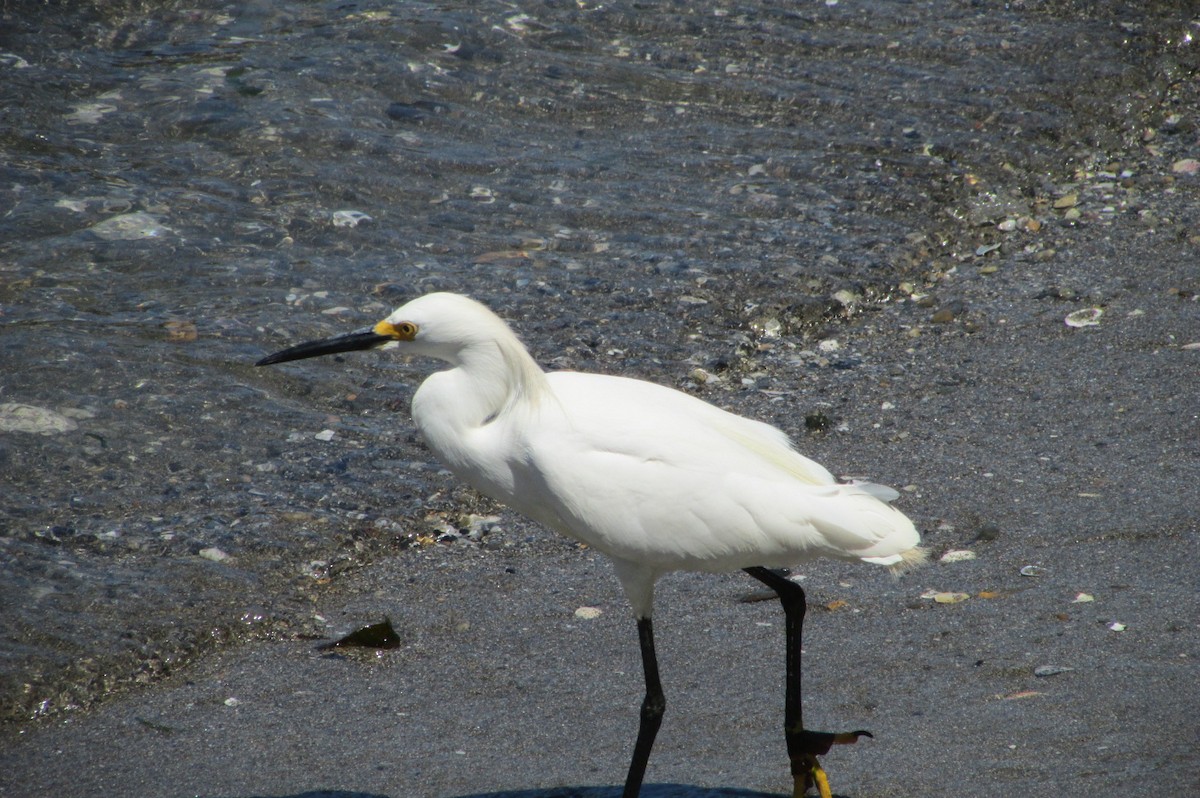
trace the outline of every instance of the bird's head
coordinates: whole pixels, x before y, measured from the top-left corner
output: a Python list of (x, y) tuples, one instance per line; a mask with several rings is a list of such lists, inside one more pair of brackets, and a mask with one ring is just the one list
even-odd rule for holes
[(413, 300), (397, 309), (386, 318), (373, 326), (331, 337), (302, 343), (272, 354), (259, 360), (255, 365), (264, 366), (325, 355), (379, 348), (401, 348), (410, 354), (425, 355), (452, 362), (457, 361), (457, 353), (470, 344), (494, 339), (503, 334), (511, 335), (503, 321), (480, 303), (461, 295), (450, 293), (431, 293)]

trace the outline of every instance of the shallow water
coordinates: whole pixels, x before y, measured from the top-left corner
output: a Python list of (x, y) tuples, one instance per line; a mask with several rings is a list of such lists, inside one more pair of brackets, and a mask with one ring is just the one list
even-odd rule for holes
[[(354, 3), (133, 3), (49, 14), (34, 1), (0, 6), (0, 404), (8, 405), (0, 434), (0, 715), (13, 720), (84, 705), (125, 683), (150, 680), (200, 651), (243, 634), (307, 634), (310, 592), (375, 554), (470, 530), (463, 510), (495, 508), (453, 485), (415, 439), (406, 415), (407, 398), (422, 373), (373, 356), (269, 370), (253, 369), (256, 358), (288, 344), (372, 322), (408, 297), (440, 288), (471, 293), (514, 320), (544, 366), (623, 372), (683, 385), (694, 367), (729, 372), (735, 385), (765, 316), (800, 341), (847, 315), (846, 297), (883, 302), (906, 280), (987, 242), (985, 230), (963, 235), (961, 226), (1020, 212), (1070, 170), (1089, 167), (1139, 133), (1182, 73), (1178, 40), (1189, 24), (1167, 4), (1083, 14), (1072, 3), (675, 3), (656, 13), (632, 3)], [(785, 355), (761, 354), (755, 389), (786, 388)]]

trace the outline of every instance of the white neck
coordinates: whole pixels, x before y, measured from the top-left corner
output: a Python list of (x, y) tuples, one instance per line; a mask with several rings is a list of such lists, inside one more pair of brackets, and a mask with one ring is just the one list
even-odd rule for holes
[(549, 391), (545, 375), (515, 336), (510, 334), (472, 342), (452, 353), (439, 353), (440, 357), (453, 365), (451, 369), (433, 374), (419, 388), (413, 399), (413, 418), (432, 450), (456, 473), (467, 466), (477, 467), (490, 457), (474, 445), (475, 434), (494, 424), (503, 424), (534, 409)]

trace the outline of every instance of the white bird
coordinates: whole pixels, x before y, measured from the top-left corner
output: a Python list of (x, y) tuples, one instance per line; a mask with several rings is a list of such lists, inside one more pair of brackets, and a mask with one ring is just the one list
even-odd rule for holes
[(433, 357), (451, 365), (425, 379), (412, 399), (412, 416), (432, 452), (460, 479), (515, 510), (610, 557), (637, 620), (646, 685), (637, 740), (624, 788), (624, 798), (637, 798), (665, 705), (654, 649), (651, 616), (655, 581), (664, 573), (678, 570), (714, 572), (743, 569), (779, 594), (787, 622), (787, 667), (785, 734), (797, 798), (812, 785), (829, 798), (828, 782), (816, 758), (836, 743), (851, 743), (866, 732), (834, 734), (803, 729), (800, 692), (800, 638), (805, 608), (805, 595), (798, 585), (773, 569), (824, 556), (903, 569), (925, 558), (911, 520), (887, 504), (898, 496), (894, 490), (869, 483), (839, 483), (825, 468), (798, 453), (782, 430), (723, 410), (680, 391), (637, 379), (564, 371), (545, 373), (506, 323), (480, 303), (455, 293), (432, 293), (409, 302), (371, 328), (291, 347), (258, 361), (260, 366), (339, 352), (380, 348)]

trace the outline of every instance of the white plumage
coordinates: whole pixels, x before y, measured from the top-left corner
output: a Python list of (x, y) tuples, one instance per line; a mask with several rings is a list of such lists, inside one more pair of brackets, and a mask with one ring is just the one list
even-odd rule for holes
[(392, 313), (386, 324), (416, 324), (415, 339), (395, 344), (405, 351), (445, 360), (453, 368), (430, 376), (413, 396), (413, 417), (433, 453), (464, 481), (524, 514), (613, 558), (637, 617), (650, 615), (651, 582), (660, 574), (675, 570), (726, 571), (758, 565), (787, 567), (821, 555), (895, 566), (913, 558), (920, 539), (910, 520), (878, 498), (889, 490), (867, 484), (838, 484), (828, 470), (798, 453), (782, 430), (732, 414), (683, 392), (641, 380), (574, 372), (543, 373), (508, 326), (483, 305), (457, 294), (437, 293), (420, 297)]
[[(437, 292), (410, 301), (372, 329), (294, 347), (260, 361), (266, 364), (340, 351), (381, 347), (441, 359), (451, 367), (427, 377), (412, 399), (413, 418), (433, 453), (462, 480), (518, 511), (609, 556), (637, 617), (645, 620), (648, 637), (655, 579), (673, 570), (719, 571), (787, 566), (823, 556), (900, 568), (922, 559), (918, 533), (907, 517), (887, 504), (897, 493), (872, 483), (839, 484), (825, 468), (798, 453), (780, 429), (729, 413), (688, 394), (641, 380), (572, 372), (543, 373), (510, 328), (486, 307), (461, 295)], [(625, 794), (635, 795), (641, 779), (632, 769)], [(653, 651), (643, 636), (643, 654), (653, 660)]]

